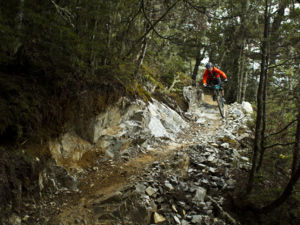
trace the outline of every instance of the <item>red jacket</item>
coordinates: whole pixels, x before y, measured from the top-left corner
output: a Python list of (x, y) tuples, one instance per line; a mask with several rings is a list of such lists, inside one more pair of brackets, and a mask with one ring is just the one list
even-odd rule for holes
[(206, 69), (203, 75), (203, 84), (207, 85), (207, 80), (212, 80), (220, 78), (221, 75), (223, 79), (227, 79), (227, 78), (226, 74), (222, 71), (218, 69), (215, 67), (214, 66), (212, 72), (210, 72), (210, 71)]

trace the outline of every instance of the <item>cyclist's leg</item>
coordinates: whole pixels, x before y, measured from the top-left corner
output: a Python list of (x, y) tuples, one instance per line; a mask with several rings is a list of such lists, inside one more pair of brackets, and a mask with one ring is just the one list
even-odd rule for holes
[[(215, 80), (213, 79), (209, 80), (207, 80), (207, 85), (210, 86), (214, 86), (215, 84)], [(212, 95), (213, 101), (216, 101), (215, 96), (215, 91), (211, 89), (210, 90), (210, 94)]]
[[(216, 91), (214, 90), (212, 90), (212, 95), (213, 101), (216, 101), (217, 100)], [(211, 80), (211, 86), (213, 86), (217, 85), (216, 79), (212, 79), (214, 80)]]
[(216, 81), (218, 86), (219, 84), (221, 88), (220, 91), (221, 89), (221, 93), (224, 100), (224, 90), (222, 85), (221, 78), (217, 78), (216, 80), (218, 81)]
[(224, 96), (224, 88), (223, 90), (222, 85), (221, 78), (216, 78), (215, 81), (215, 85), (218, 85), (222, 88), (220, 88), (222, 96), (223, 98)]
[(224, 97), (224, 89), (221, 85), (221, 89), (220, 89), (223, 101), (225, 104), (226, 101)]

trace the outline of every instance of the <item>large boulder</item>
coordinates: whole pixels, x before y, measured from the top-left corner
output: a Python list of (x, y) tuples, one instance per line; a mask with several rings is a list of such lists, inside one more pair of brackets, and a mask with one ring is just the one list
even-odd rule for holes
[(203, 95), (202, 89), (198, 88), (200, 87), (191, 86), (187, 86), (183, 88), (183, 94), (184, 98), (188, 103), (189, 106), (188, 111), (190, 113), (194, 113), (198, 111), (201, 104), (202, 103)]
[(78, 169), (80, 168), (77, 163), (82, 158), (83, 154), (92, 148), (92, 145), (87, 141), (81, 138), (76, 134), (73, 132), (68, 132), (62, 136), (49, 142), (49, 149), (52, 156), (55, 160), (57, 164), (58, 165), (67, 168), (71, 168)]
[(153, 100), (153, 102), (149, 104), (145, 113), (144, 117), (145, 121), (150, 120), (147, 124), (147, 128), (149, 128), (151, 133), (154, 137), (166, 137), (172, 140), (175, 140), (176, 135), (183, 129), (187, 126), (187, 124), (178, 113), (167, 106), (166, 105), (155, 100)]
[(251, 104), (248, 102), (244, 102), (246, 101), (242, 102), (242, 110), (246, 113), (250, 114), (253, 113), (253, 109)]

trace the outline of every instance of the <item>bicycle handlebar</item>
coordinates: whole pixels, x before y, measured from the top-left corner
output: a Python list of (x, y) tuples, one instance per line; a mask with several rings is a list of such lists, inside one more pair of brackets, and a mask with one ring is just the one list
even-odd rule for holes
[(219, 85), (215, 85), (211, 86), (207, 86), (207, 88), (215, 90), (220, 89), (221, 89), (221, 86)]

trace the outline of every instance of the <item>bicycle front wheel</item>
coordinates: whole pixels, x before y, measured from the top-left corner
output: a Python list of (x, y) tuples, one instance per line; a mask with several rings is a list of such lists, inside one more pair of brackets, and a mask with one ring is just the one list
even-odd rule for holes
[(221, 98), (221, 94), (220, 91), (217, 91), (217, 100), (219, 111), (221, 115), (222, 118), (225, 118), (225, 106), (222, 96)]

